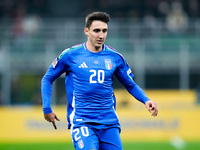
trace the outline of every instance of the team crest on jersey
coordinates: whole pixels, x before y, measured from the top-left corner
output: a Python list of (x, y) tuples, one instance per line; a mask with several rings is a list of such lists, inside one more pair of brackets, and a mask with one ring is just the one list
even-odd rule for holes
[(94, 61), (95, 65), (96, 64), (100, 63), (98, 61)]
[(105, 59), (105, 63), (106, 69), (110, 70), (111, 69), (112, 69), (111, 59)]
[(79, 140), (78, 143), (79, 148), (82, 149), (84, 146), (84, 144), (82, 140)]

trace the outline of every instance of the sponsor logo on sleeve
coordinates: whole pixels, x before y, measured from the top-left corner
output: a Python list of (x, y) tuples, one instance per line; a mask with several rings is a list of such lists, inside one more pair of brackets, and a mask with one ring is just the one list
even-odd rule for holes
[(53, 61), (52, 65), (54, 69), (55, 68), (57, 64), (58, 63), (57, 58)]

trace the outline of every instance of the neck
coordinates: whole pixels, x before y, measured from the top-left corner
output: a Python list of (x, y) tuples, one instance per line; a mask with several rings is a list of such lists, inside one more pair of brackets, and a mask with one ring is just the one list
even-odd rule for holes
[(102, 46), (96, 46), (96, 47), (92, 45), (88, 40), (86, 43), (86, 45), (87, 49), (92, 52), (100, 52), (102, 50)]

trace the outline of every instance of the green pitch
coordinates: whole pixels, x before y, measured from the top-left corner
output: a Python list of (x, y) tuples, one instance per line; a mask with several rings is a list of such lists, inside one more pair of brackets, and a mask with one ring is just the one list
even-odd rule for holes
[[(200, 142), (189, 142), (185, 143), (184, 147), (178, 148), (177, 146), (177, 148), (171, 145), (170, 143), (166, 142), (150, 142), (146, 143), (140, 142), (123, 142), (123, 149), (126, 150), (180, 150), (178, 149), (185, 150), (199, 150), (200, 148)], [(72, 143), (42, 143), (22, 144), (17, 143), (15, 144), (0, 144), (0, 150), (74, 150)]]

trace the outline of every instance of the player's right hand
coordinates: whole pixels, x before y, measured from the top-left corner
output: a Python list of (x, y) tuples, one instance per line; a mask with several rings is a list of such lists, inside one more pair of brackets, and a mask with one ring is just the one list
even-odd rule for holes
[(53, 125), (56, 130), (57, 128), (55, 121), (56, 118), (57, 121), (61, 121), (60, 120), (53, 111), (52, 113), (46, 114), (44, 114), (45, 121), (46, 120), (50, 122), (52, 122)]

